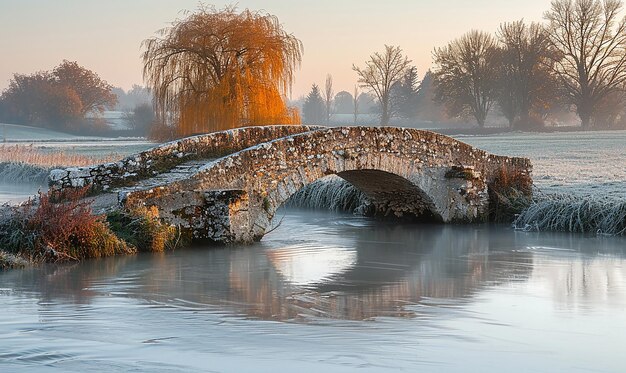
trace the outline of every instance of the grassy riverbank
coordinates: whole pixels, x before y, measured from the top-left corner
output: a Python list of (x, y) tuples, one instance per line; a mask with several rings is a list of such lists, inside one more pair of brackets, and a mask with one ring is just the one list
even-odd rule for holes
[[(69, 195), (60, 196), (51, 192), (41, 193), (22, 205), (0, 207), (0, 269), (16, 268), (43, 263), (77, 261), (89, 258), (131, 254), (143, 251), (163, 251), (174, 247), (182, 241), (176, 228), (161, 223), (155, 211), (145, 209), (112, 212), (107, 215), (95, 215), (85, 195), (86, 189)], [(118, 150), (111, 146), (95, 146), (87, 151), (81, 146), (77, 147), (55, 142), (47, 144), (0, 144), (0, 179), (11, 183), (45, 185), (50, 170), (55, 168), (78, 167), (116, 161), (139, 146), (133, 143)]]
[(44, 263), (57, 263), (79, 261), (90, 258), (132, 254), (143, 251), (157, 252), (175, 248), (181, 241), (180, 234), (175, 227), (160, 222), (157, 211), (144, 208), (130, 211), (118, 211), (105, 215), (95, 215), (86, 196), (87, 188), (63, 193), (54, 192), (40, 193), (37, 198), (19, 206), (7, 207), (0, 218), (0, 269), (15, 268)]

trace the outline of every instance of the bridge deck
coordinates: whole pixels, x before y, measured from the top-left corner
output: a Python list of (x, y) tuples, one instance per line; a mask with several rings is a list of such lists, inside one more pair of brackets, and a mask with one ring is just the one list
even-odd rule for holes
[(97, 214), (102, 214), (117, 208), (118, 204), (119, 195), (144, 190), (148, 190), (160, 186), (164, 186), (170, 183), (186, 179), (196, 172), (202, 167), (213, 162), (217, 158), (207, 158), (188, 161), (180, 164), (167, 171), (157, 174), (150, 178), (140, 180), (129, 186), (118, 187), (89, 198), (92, 204), (93, 211)]
[(117, 192), (126, 192), (150, 189), (156, 187), (178, 181), (188, 178), (202, 167), (212, 162), (217, 158), (209, 158), (205, 159), (200, 159), (188, 161), (181, 164), (177, 165), (171, 169), (146, 179), (140, 180), (131, 186), (117, 188), (112, 191)]

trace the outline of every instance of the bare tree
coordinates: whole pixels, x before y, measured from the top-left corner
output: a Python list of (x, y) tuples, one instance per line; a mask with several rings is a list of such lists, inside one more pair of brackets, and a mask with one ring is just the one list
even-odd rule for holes
[(520, 21), (502, 24), (497, 34), (498, 39), (501, 45), (500, 54), (500, 68), (498, 90), (498, 103), (504, 115), (509, 121), (511, 127), (517, 119), (517, 125), (528, 126), (534, 121), (542, 121), (541, 114), (546, 111), (546, 108), (555, 104), (557, 95), (557, 81), (551, 70), (553, 58), (547, 33), (543, 26), (537, 23), (525, 24), (521, 19)]
[(554, 70), (560, 79), (569, 103), (576, 106), (577, 113), (581, 120), (583, 129), (589, 128), (600, 103), (615, 92), (620, 91), (626, 82), (626, 21), (618, 18), (624, 4), (619, 0), (552, 0), (551, 10), (545, 13), (544, 17), (549, 23), (550, 42), (553, 48), (559, 52), (554, 61)]
[(334, 94), (333, 87), (333, 80), (331, 74), (327, 74), (324, 89), (325, 116), (326, 124), (329, 125), (332, 112), (332, 106)]
[(354, 125), (357, 125), (358, 116), (359, 112), (359, 99), (358, 101), (359, 95), (359, 89), (358, 85), (354, 85), (353, 102), (353, 107)]
[(360, 86), (371, 90), (377, 97), (381, 112), (380, 125), (388, 125), (392, 115), (393, 106), (392, 93), (392, 86), (401, 79), (404, 75), (411, 62), (408, 58), (404, 56), (400, 47), (385, 45), (385, 50), (382, 54), (378, 52), (370, 56), (370, 60), (366, 62), (366, 66), (362, 69), (353, 64), (353, 70), (358, 74)]
[(434, 73), (436, 97), (437, 101), (444, 103), (449, 114), (454, 116), (461, 115), (470, 115), (474, 117), (480, 127), (484, 127), (486, 118), (496, 98), (496, 89), (498, 66), (496, 41), (491, 35), (481, 31), (473, 30), (458, 39), (454, 40), (445, 47), (436, 49), (434, 53), (436, 68)]

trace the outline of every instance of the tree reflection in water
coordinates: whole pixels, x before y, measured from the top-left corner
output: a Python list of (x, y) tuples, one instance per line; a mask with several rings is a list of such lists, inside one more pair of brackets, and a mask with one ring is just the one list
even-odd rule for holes
[(58, 298), (78, 304), (88, 304), (93, 297), (111, 295), (136, 299), (160, 306), (208, 310), (268, 320), (306, 322), (327, 319), (364, 320), (379, 317), (427, 317), (437, 308), (458, 308), (486, 289), (522, 281), (536, 287), (538, 292), (547, 292), (561, 308), (581, 307), (600, 302), (623, 303), (624, 291), (616, 287), (626, 283), (624, 267), (624, 240), (616, 238), (586, 238), (578, 236), (551, 234), (532, 234), (513, 232), (505, 227), (400, 225), (347, 216), (300, 212), (290, 212), (283, 225), (260, 243), (251, 247), (205, 248), (182, 250), (172, 253), (113, 258), (66, 266), (52, 266), (0, 274), (0, 280), (17, 291), (38, 292), (42, 302), (53, 302)]

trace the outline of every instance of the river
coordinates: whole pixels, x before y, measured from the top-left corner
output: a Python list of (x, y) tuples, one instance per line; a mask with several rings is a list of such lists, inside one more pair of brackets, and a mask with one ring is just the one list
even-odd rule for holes
[[(281, 211), (270, 234), (254, 246), (221, 248), (197, 247), (160, 254), (144, 254), (0, 273), (0, 371), (57, 371), (62, 372), (111, 371), (183, 372), (196, 371), (236, 372), (259, 371), (286, 372), (418, 371), (435, 372), (570, 372), (575, 371), (626, 372), (623, 351), (626, 341), (626, 238), (548, 233), (517, 232), (502, 225), (451, 226), (394, 224), (351, 215), (289, 209)], [(531, 154), (541, 189), (622, 196), (624, 182), (624, 132), (610, 135), (597, 134), (592, 145), (584, 135), (559, 134), (536, 140), (532, 135), (508, 135), (462, 139), (503, 154)]]
[(75, 264), (0, 273), (0, 366), (5, 371), (38, 371), (44, 367), (52, 371), (144, 371), (183, 372), (200, 370), (233, 372), (254, 371), (361, 371), (368, 372), (395, 371), (498, 372), (502, 370), (556, 372), (586, 371), (623, 372), (626, 367), (620, 357), (626, 341), (626, 239), (589, 238), (560, 234), (520, 233), (501, 226), (430, 226), (394, 225), (355, 216), (287, 210), (279, 228), (253, 247), (197, 248), (162, 254), (112, 258)]

